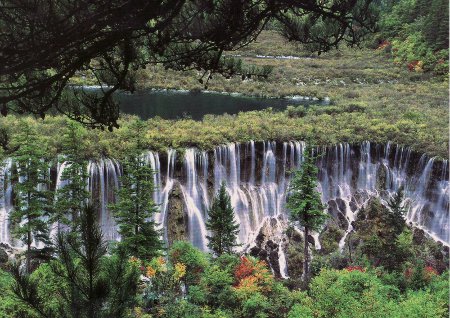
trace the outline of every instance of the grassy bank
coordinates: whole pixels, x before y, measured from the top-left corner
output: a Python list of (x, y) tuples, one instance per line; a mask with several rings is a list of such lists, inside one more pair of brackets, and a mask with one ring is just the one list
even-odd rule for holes
[[(388, 141), (411, 146), (418, 151), (447, 158), (447, 138), (445, 125), (440, 125), (438, 116), (434, 117), (436, 120), (435, 124), (426, 121), (423, 113), (410, 111), (402, 114), (400, 110), (395, 114), (366, 112), (366, 106), (351, 103), (345, 106), (318, 106), (307, 109), (291, 107), (283, 112), (274, 112), (270, 109), (263, 111), (245, 112), (237, 115), (207, 116), (200, 122), (189, 119), (175, 120), (151, 119), (146, 122), (147, 130), (144, 139), (148, 148), (161, 151), (169, 147), (175, 148), (196, 147), (203, 149), (210, 149), (218, 145), (230, 142), (237, 142), (269, 140), (285, 141), (292, 140), (303, 140), (312, 136), (322, 145), (342, 142), (357, 143), (367, 140), (383, 143)], [(105, 156), (120, 158), (126, 153), (130, 138), (130, 124), (138, 118), (127, 116), (120, 121), (121, 128), (112, 132), (80, 128), (82, 132), (80, 142), (86, 158), (93, 158)], [(11, 148), (15, 146), (17, 137), (25, 123), (34, 127), (39, 133), (42, 146), (47, 148), (47, 152), (51, 158), (62, 152), (63, 137), (67, 132), (67, 120), (62, 117), (48, 117), (44, 120), (36, 120), (29, 118), (20, 120), (16, 117), (9, 116), (0, 120), (0, 126), (6, 129), (11, 136)], [(442, 117), (447, 116), (442, 111)]]
[[(272, 31), (264, 31), (257, 42), (232, 54), (242, 55), (244, 62), (262, 66), (271, 64), (273, 71), (267, 80), (259, 81), (249, 79), (242, 81), (240, 77), (228, 79), (216, 75), (208, 84), (208, 90), (223, 92), (238, 92), (248, 95), (272, 97), (299, 95), (331, 98), (331, 106), (319, 106), (306, 109), (300, 106), (283, 112), (264, 111), (243, 113), (237, 115), (207, 116), (201, 121), (186, 119), (173, 121), (154, 118), (147, 122), (148, 127), (146, 141), (149, 148), (159, 150), (169, 147), (180, 148), (194, 146), (204, 149), (210, 149), (217, 145), (229, 142), (242, 142), (250, 140), (299, 140), (312, 136), (322, 144), (331, 144), (341, 142), (357, 143), (366, 140), (377, 142), (392, 142), (411, 146), (418, 151), (448, 158), (448, 82), (433, 78), (429, 74), (409, 71), (405, 66), (396, 66), (383, 50), (357, 49), (344, 49), (312, 57), (295, 46), (288, 44)], [(126, 148), (128, 127), (135, 118), (124, 116), (121, 121), (122, 128), (112, 133), (108, 132), (85, 130), (83, 141), (87, 157), (109, 156), (120, 157)], [(198, 82), (199, 74), (195, 71), (180, 73), (155, 67), (149, 67), (140, 75), (139, 84), (141, 88), (164, 88), (201, 90), (205, 87)], [(51, 154), (57, 154), (61, 147), (61, 140), (65, 127), (65, 120), (60, 117), (49, 117), (42, 121), (27, 120), (30, 125), (35, 125)], [(21, 124), (16, 117), (0, 118), (0, 126), (10, 131), (14, 144), (14, 135), (20, 133)], [(296, 55), (301, 59), (272, 59), (256, 58), (255, 55), (289, 56)]]
[[(297, 47), (285, 42), (279, 35), (270, 31), (264, 31), (256, 42), (234, 53), (241, 56), (245, 63), (261, 66), (270, 65), (274, 70), (267, 80), (257, 80), (249, 79), (242, 81), (240, 77), (226, 79), (220, 76), (215, 76), (208, 82), (208, 90), (224, 92), (239, 92), (247, 95), (267, 97), (280, 97), (298, 95), (322, 98), (329, 97), (334, 108), (338, 114), (328, 111), (329, 116), (314, 112), (309, 113), (304, 119), (287, 120), (287, 125), (276, 126), (277, 120), (284, 121), (282, 115), (241, 114), (234, 123), (225, 117), (213, 120), (215, 126), (228, 125), (240, 125), (241, 121), (257, 121), (262, 116), (270, 133), (261, 135), (256, 134), (251, 138), (256, 139), (273, 135), (278, 138), (300, 137), (314, 130), (316, 136), (325, 142), (370, 140), (383, 141), (390, 140), (409, 145), (429, 153), (447, 156), (448, 138), (448, 81), (433, 77), (428, 73), (410, 72), (405, 65), (397, 65), (389, 55), (382, 50), (344, 48), (317, 56), (313, 56)], [(156, 66), (141, 74), (140, 83), (141, 88), (166, 88), (200, 90), (205, 87), (197, 81), (201, 74), (196, 71), (184, 73), (163, 70)], [(298, 55), (299, 59), (274, 59), (256, 58), (257, 55), (286, 56)], [(357, 108), (359, 113), (345, 114), (348, 108)], [(290, 134), (283, 132), (288, 125)], [(206, 124), (210, 125), (212, 120), (207, 118)], [(250, 131), (262, 131), (257, 127), (256, 127)], [(236, 141), (243, 139), (234, 136)], [(184, 126), (182, 122), (175, 126)], [(206, 136), (207, 140), (215, 137)]]

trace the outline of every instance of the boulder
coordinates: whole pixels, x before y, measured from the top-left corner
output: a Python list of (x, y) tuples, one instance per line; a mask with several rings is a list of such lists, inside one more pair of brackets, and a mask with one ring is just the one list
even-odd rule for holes
[(8, 262), (9, 258), (8, 253), (2, 248), (0, 248), (0, 265), (2, 265)]

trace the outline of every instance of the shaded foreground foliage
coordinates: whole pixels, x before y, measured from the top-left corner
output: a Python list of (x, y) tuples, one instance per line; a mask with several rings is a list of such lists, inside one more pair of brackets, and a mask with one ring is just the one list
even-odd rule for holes
[(126, 255), (120, 247), (115, 255), (106, 257), (107, 247), (95, 217), (96, 211), (92, 206), (87, 206), (81, 216), (79, 234), (74, 231), (59, 234), (56, 243), (56, 258), (42, 265), (31, 275), (24, 273), (20, 267), (20, 263), (13, 266), (12, 273), (16, 283), (12, 286), (12, 293), (26, 306), (27, 310), (17, 313), (22, 317), (44, 317), (48, 318), (79, 317), (93, 318), (108, 317), (125, 317), (129, 307), (133, 304), (134, 294), (137, 288), (138, 270), (128, 266)]
[[(290, 289), (285, 286), (288, 282), (275, 279), (266, 263), (251, 257), (226, 254), (216, 258), (199, 251), (186, 242), (175, 242), (168, 254), (168, 258), (158, 257), (146, 262), (136, 258), (125, 259), (120, 255), (100, 256), (96, 281), (111, 287), (94, 291), (103, 295), (96, 295), (95, 302), (84, 304), (88, 307), (74, 307), (63, 305), (70, 301), (87, 299), (70, 286), (70, 279), (65, 279), (71, 267), (67, 267), (64, 259), (55, 260), (48, 264), (42, 265), (28, 277), (15, 282), (7, 272), (0, 272), (2, 290), (0, 312), (6, 317), (147, 317), (183, 318), (190, 317), (210, 318), (214, 317), (237, 318), (265, 317), (269, 318), (320, 317), (418, 317), (448, 317), (448, 294), (447, 271), (440, 275), (434, 270), (427, 268), (417, 270), (416, 278), (411, 277), (407, 272), (386, 272), (381, 267), (363, 266), (349, 266), (343, 270), (325, 268), (313, 277), (308, 290)], [(40, 311), (26, 305), (32, 298), (22, 301), (9, 289), (18, 283), (24, 289), (20, 295), (29, 295), (32, 286), (34, 295), (39, 300)], [(409, 283), (411, 279), (418, 279), (423, 282), (420, 286)], [(94, 314), (88, 314), (86, 310), (94, 306), (99, 306)], [(110, 280), (114, 277), (127, 280), (129, 285), (123, 285), (124, 281)], [(114, 304), (119, 305), (121, 309), (114, 311)], [(132, 294), (133, 286), (139, 286)], [(43, 314), (38, 311), (58, 314)], [(44, 297), (51, 293), (52, 297)]]
[[(133, 0), (95, 1), (70, 1), (66, 0), (43, 2), (8, 0), (1, 3), (0, 24), (2, 31), (0, 38), (0, 74), (1, 78), (0, 93), (1, 112), (4, 116), (9, 112), (34, 114), (43, 118), (52, 109), (88, 125), (96, 127), (118, 127), (119, 108), (112, 98), (112, 93), (119, 89), (134, 92), (136, 70), (159, 62), (167, 69), (181, 70), (196, 69), (203, 72), (200, 81), (208, 80), (214, 72), (228, 77), (234, 75), (267, 77), (268, 69), (244, 68), (238, 59), (221, 56), (224, 51), (235, 49), (252, 41), (270, 20), (277, 20), (281, 32), (287, 39), (310, 45), (317, 51), (326, 51), (342, 42), (352, 45), (359, 43), (362, 37), (374, 27), (376, 18), (372, 5), (372, 0), (316, 1), (237, 1), (231, 0), (209, 1), (201, 0), (137, 1)], [(70, 87), (69, 82), (77, 72), (89, 73), (99, 85), (105, 86), (99, 94), (91, 94), (83, 89)]]

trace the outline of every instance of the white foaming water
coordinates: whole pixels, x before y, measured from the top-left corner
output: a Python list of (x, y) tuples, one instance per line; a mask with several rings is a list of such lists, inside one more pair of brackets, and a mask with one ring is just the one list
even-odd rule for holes
[[(206, 204), (207, 200), (205, 196), (200, 183), (202, 182), (197, 173), (197, 159), (199, 159), (198, 153), (193, 149), (187, 149), (185, 153), (184, 166), (186, 174), (186, 183), (181, 186), (185, 205), (187, 211), (189, 224), (188, 229), (190, 239), (193, 245), (203, 250), (207, 249), (206, 244), (207, 246), (206, 237), (207, 233), (205, 224), (206, 216)], [(205, 156), (200, 156), (200, 162), (204, 157)]]
[(119, 182), (121, 174), (121, 169), (119, 163), (113, 159), (104, 159), (99, 161), (92, 161), (88, 163), (89, 181), (88, 187), (92, 197), (94, 204), (96, 204), (99, 211), (98, 219), (101, 225), (101, 229), (105, 239), (111, 241), (120, 240), (120, 236), (118, 233), (118, 228), (108, 205), (116, 202), (116, 191), (119, 186)]
[(12, 161), (7, 159), (1, 167), (0, 165), (0, 191), (2, 191), (0, 194), (0, 243), (12, 244), (11, 240), (9, 228), (9, 218), (10, 212), (13, 208), (12, 196), (11, 173)]
[(158, 211), (155, 215), (156, 228), (162, 232), (163, 239), (166, 243), (168, 241), (167, 220), (167, 212), (169, 195), (173, 188), (174, 184), (174, 171), (176, 156), (176, 151), (170, 148), (167, 153), (167, 165), (165, 173), (165, 183), (163, 186), (163, 178), (164, 176), (161, 170), (161, 166), (158, 153), (149, 151), (145, 156), (147, 161), (154, 172), (154, 177), (153, 182), (154, 192), (153, 196), (155, 204), (158, 206)]

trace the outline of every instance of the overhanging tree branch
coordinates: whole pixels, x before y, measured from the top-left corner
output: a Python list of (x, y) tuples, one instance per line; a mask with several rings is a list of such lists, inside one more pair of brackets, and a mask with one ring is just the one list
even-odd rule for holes
[[(116, 127), (120, 109), (111, 97), (116, 90), (134, 91), (134, 72), (148, 64), (161, 63), (164, 67), (177, 70), (199, 69), (208, 74), (217, 73), (227, 76), (238, 75), (256, 75), (245, 71), (239, 63), (232, 63), (222, 57), (222, 52), (233, 50), (246, 45), (255, 39), (269, 20), (274, 19), (279, 23), (280, 31), (287, 39), (308, 45), (311, 49), (320, 52), (328, 50), (342, 42), (352, 45), (357, 44), (365, 34), (373, 29), (376, 19), (371, 6), (373, 0), (305, 0), (301, 1), (279, 0), (260, 0), (256, 1), (230, 0), (211, 1), (207, 0), (155, 0), (151, 1), (133, 0), (77, 0), (5, 0), (0, 5), (0, 101), (3, 115), (9, 112), (26, 113), (42, 116), (53, 109), (85, 124), (92, 127)], [(108, 89), (90, 96), (85, 96), (79, 101), (74, 97), (75, 93), (69, 85), (70, 79), (78, 73), (91, 69), (97, 79), (107, 80)]]

